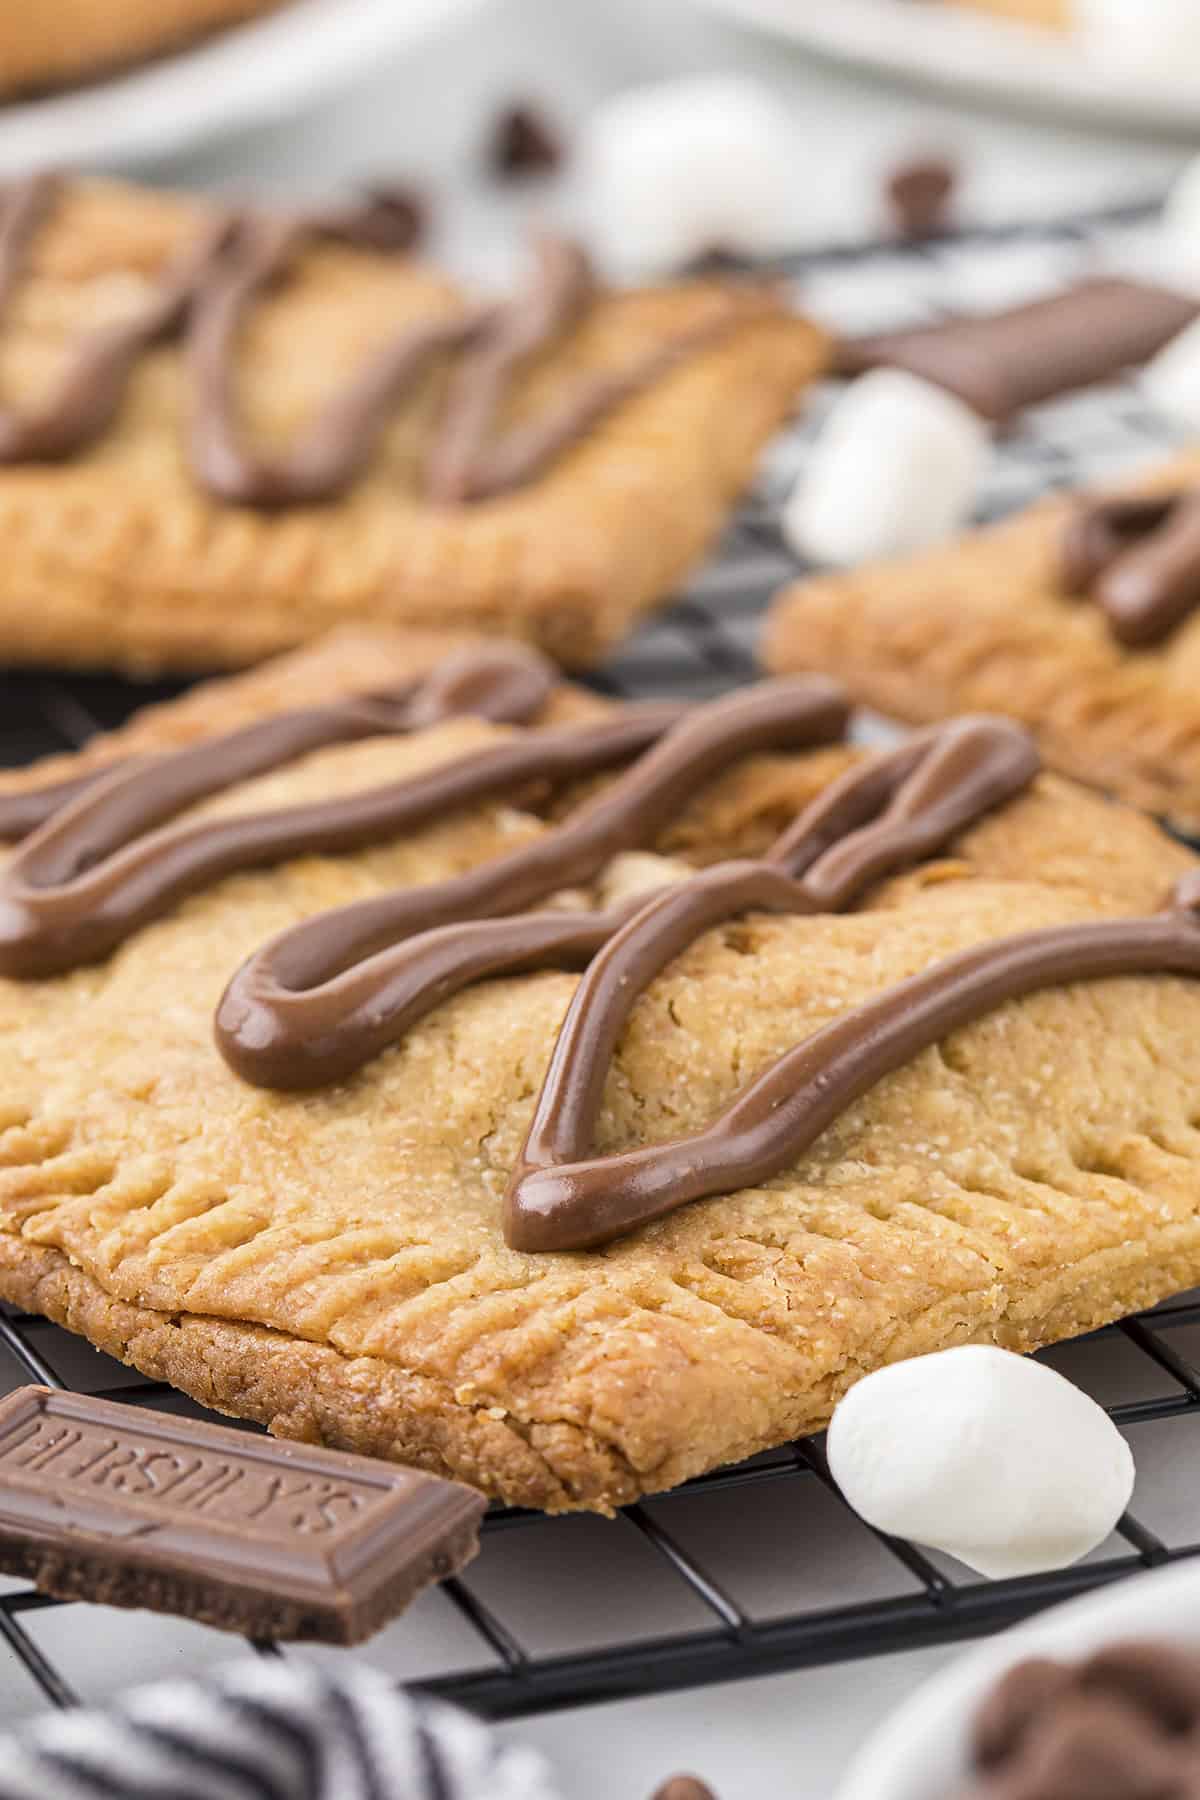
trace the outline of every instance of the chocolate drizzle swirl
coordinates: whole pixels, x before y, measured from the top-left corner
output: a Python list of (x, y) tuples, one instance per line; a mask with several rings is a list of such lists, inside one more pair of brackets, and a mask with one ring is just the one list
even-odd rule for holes
[(574, 245), (550, 238), (539, 245), (536, 279), (527, 293), (497, 311), (490, 327), (469, 344), (453, 380), (449, 401), (425, 471), (427, 497), (439, 503), (456, 504), (493, 498), (525, 485), (616, 407), (670, 373), (680, 362), (710, 346), (736, 325), (763, 313), (770, 300), (766, 290), (751, 288), (724, 296), (692, 325), (618, 369), (579, 378), (545, 414), (512, 426), (495, 441), (488, 441), (513, 371), (576, 325), (595, 293), (595, 280), (585, 255)]
[(533, 1252), (591, 1249), (693, 1200), (763, 1182), (793, 1164), (851, 1103), (917, 1054), (997, 1006), (1050, 985), (1144, 972), (1200, 976), (1200, 869), (1182, 879), (1159, 915), (1058, 926), (988, 942), (944, 960), (849, 1011), (782, 1056), (697, 1133), (603, 1157), (592, 1152), (609, 1064), (639, 994), (704, 932), (749, 912), (806, 916), (853, 906), (875, 882), (943, 849), (965, 828), (1026, 789), (1039, 764), (1029, 737), (1009, 720), (971, 717), (918, 734), (894, 752), (858, 763), (820, 795), (758, 861), (731, 861), (602, 911), (571, 911), (554, 897), (595, 879), (619, 852), (647, 845), (703, 786), (746, 755), (826, 744), (844, 735), (848, 709), (839, 688), (816, 677), (770, 682), (691, 711), (667, 704), (628, 708), (598, 724), (530, 731), (401, 781), (331, 802), (171, 824), (184, 806), (325, 745), (427, 725), (459, 712), (522, 721), (542, 706), (552, 678), (543, 662), (512, 646), (461, 655), (406, 690), (297, 711), (167, 756), (143, 757), (19, 797), (8, 823), (37, 826), (0, 879), (0, 972), (18, 978), (51, 974), (100, 957), (184, 896), (232, 872), (315, 851), (343, 852), (390, 839), (460, 806), (630, 766), (536, 841), (445, 881), (374, 897), (309, 919), (256, 952), (231, 979), (216, 1015), (217, 1046), (235, 1072), (259, 1085), (300, 1091), (349, 1077), (449, 997), (482, 978), (556, 967), (585, 971), (562, 1024), (504, 1208), (504, 1235), (514, 1249)]
[[(525, 722), (544, 704), (556, 677), (542, 658), (515, 645), (498, 644), (448, 657), (430, 677), (392, 693), (346, 699), (326, 706), (297, 710), (163, 756), (110, 765), (72, 783), (60, 783), (13, 798), (44, 818), (0, 876), (0, 973), (16, 979), (41, 978), (97, 960), (181, 898), (231, 873), (311, 851), (357, 848), (423, 821), (436, 812), (498, 790), (509, 780), (538, 775), (536, 757), (524, 742), (466, 758), (428, 775), (341, 800), (177, 826), (163, 825), (189, 805), (328, 745), (421, 729), (455, 715), (472, 714), (502, 722)], [(623, 729), (636, 745), (646, 736), (631, 719)], [(608, 745), (590, 745), (592, 759), (603, 767)]]
[[(687, 713), (658, 708), (643, 743), (627, 742), (625, 760), (671, 727), (638, 764), (541, 840), (458, 877), (333, 910), (287, 932), (250, 959), (232, 979), (217, 1012), (217, 1043), (224, 1057), (243, 1078), (270, 1087), (301, 1090), (344, 1078), (405, 1034), (415, 1020), (482, 973), (495, 974), (585, 962), (622, 921), (626, 913), (508, 916), (594, 878), (618, 852), (650, 843), (687, 800), (739, 758), (762, 751), (806, 748), (840, 739), (847, 723), (847, 705), (838, 687), (818, 677), (770, 682)], [(559, 779), (578, 772), (565, 741), (558, 766), (550, 762), (551, 733), (530, 739), (534, 766)]]
[[(512, 1247), (531, 1250), (591, 1247), (692, 1199), (750, 1184), (794, 1160), (795, 1108), (785, 1107), (792, 1067), (804, 1078), (811, 1067), (813, 1138), (863, 1089), (840, 1095), (837, 1059), (816, 1053), (810, 1065), (802, 1061), (803, 1045), (753, 1084), (715, 1124), (696, 1136), (615, 1156), (586, 1160), (599, 1115), (608, 1067), (636, 999), (665, 966), (706, 931), (749, 911), (790, 914), (841, 911), (878, 879), (939, 850), (958, 832), (1026, 787), (1038, 768), (1037, 754), (1025, 733), (1004, 719), (968, 718), (920, 734), (900, 750), (851, 770), (805, 811), (761, 862), (723, 864), (645, 903), (597, 956), (578, 987), (561, 1028), (519, 1163), (506, 1199), (505, 1235)], [(872, 1034), (847, 1033), (851, 1049)]]
[[(587, 1141), (565, 1144), (565, 1155), (579, 1158), (538, 1165), (528, 1160), (542, 1145), (533, 1135), (506, 1202), (505, 1236), (515, 1249), (543, 1251), (595, 1247), (693, 1200), (761, 1183), (793, 1164), (852, 1103), (925, 1049), (1004, 1003), (1049, 986), (1130, 974), (1167, 973), (1200, 976), (1200, 921), (1192, 908), (1174, 905), (1157, 917), (1055, 927), (1001, 939), (944, 960), (837, 1019), (775, 1062), (709, 1125), (687, 1138), (601, 1158), (586, 1157)], [(542, 1127), (548, 1109), (543, 1098), (534, 1127)]]
[(191, 458), (198, 477), (211, 492), (230, 502), (264, 508), (326, 502), (339, 498), (363, 472), (393, 411), (440, 354), (463, 346), (487, 330), (489, 315), (482, 310), (419, 322), (405, 329), (366, 362), (346, 386), (335, 392), (291, 450), (271, 456), (246, 445), (233, 390), (236, 340), (247, 311), (264, 290), (279, 279), (303, 235), (303, 228), (287, 222), (242, 220), (234, 227), (224, 254), (196, 302), (187, 351), (195, 399), (191, 433)]
[[(161, 276), (149, 301), (129, 319), (87, 330), (75, 348), (47, 399), (31, 413), (20, 414), (10, 408), (0, 409), (0, 463), (60, 461), (87, 449), (112, 424), (139, 356), (154, 343), (176, 334), (183, 326), (190, 306), (217, 263), (228, 227), (224, 224), (202, 233), (198, 243), (180, 256)], [(17, 184), (0, 197), (0, 309), (8, 303), (23, 272), (33, 237), (55, 202), (60, 183), (45, 174)]]
[(1089, 595), (1102, 608), (1118, 641), (1132, 649), (1158, 645), (1200, 607), (1200, 491), (1175, 494), (1100, 500), (1081, 505), (1068, 521), (1061, 542), (1061, 579), (1068, 595)]
[[(288, 450), (270, 453), (249, 445), (235, 392), (236, 344), (248, 312), (267, 290), (283, 279), (305, 241), (322, 236), (381, 252), (406, 248), (412, 234), (412, 205), (378, 190), (358, 204), (279, 218), (232, 211), (209, 227), (160, 276), (148, 301), (130, 318), (86, 332), (71, 352), (48, 400), (27, 415), (0, 408), (0, 463), (59, 461), (87, 450), (113, 422), (140, 354), (156, 343), (184, 335), (192, 405), (188, 444), (193, 472), (210, 492), (229, 503), (268, 509), (335, 502), (361, 477), (397, 408), (447, 354), (463, 352), (425, 470), (427, 499), (452, 505), (501, 495), (528, 482), (611, 410), (764, 308), (764, 294), (728, 295), (707, 314), (622, 369), (579, 379), (544, 416), (521, 422), (491, 442), (492, 429), (516, 372), (577, 325), (598, 291), (584, 252), (568, 242), (548, 238), (538, 246), (533, 280), (515, 299), (412, 322), (379, 349), (333, 394)], [(32, 244), (61, 191), (58, 179), (43, 174), (0, 191), (0, 311), (27, 270)]]
[(576, 324), (593, 297), (595, 286), (590, 263), (580, 247), (558, 239), (543, 239), (536, 245), (537, 277), (529, 294), (496, 310), (490, 330), (465, 354), (453, 376), (447, 409), (426, 468), (426, 492), (435, 501), (457, 504), (491, 489), (480, 460), (513, 371)]
[[(700, 709), (680, 723), (624, 777), (540, 842), (453, 880), (356, 904), (300, 924), (250, 959), (233, 978), (217, 1012), (217, 1044), (234, 1070), (257, 1085), (299, 1090), (346, 1077), (403, 1036), (416, 1020), (476, 979), (543, 968), (584, 966), (608, 944), (597, 970), (618, 965), (595, 1003), (594, 969), (564, 1028), (545, 1091), (578, 1106), (580, 1046), (614, 1043), (635, 996), (675, 951), (660, 944), (690, 942), (714, 921), (748, 909), (820, 912), (859, 893), (879, 875), (923, 856), (1030, 780), (1037, 760), (1026, 736), (1005, 721), (966, 721), (930, 734), (834, 784), (760, 864), (729, 863), (665, 892), (657, 903), (643, 895), (622, 907), (583, 915), (551, 911), (503, 917), (592, 877), (619, 851), (647, 844), (686, 799), (723, 768), (753, 751), (802, 747), (840, 737), (846, 721), (844, 702), (831, 685), (811, 679), (770, 683)], [(626, 932), (659, 913), (666, 915), (666, 930), (626, 965)], [(608, 1056), (597, 1047), (586, 1083), (600, 1081)]]

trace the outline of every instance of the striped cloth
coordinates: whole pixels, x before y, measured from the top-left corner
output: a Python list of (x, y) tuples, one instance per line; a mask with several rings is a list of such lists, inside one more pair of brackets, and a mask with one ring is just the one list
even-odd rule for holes
[(464, 1713), (402, 1692), (380, 1673), (348, 1663), (335, 1674), (295, 1661), (256, 1659), (240, 1662), (204, 1682), (170, 1681), (135, 1691), (104, 1710), (82, 1710), (50, 1715), (0, 1741), (0, 1800), (559, 1800), (544, 1764), (533, 1751), (502, 1747), (486, 1728)]

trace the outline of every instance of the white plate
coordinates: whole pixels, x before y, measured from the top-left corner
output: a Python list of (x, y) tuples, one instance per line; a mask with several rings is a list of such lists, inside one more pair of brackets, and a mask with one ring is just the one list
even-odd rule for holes
[(1118, 1639), (1153, 1637), (1200, 1649), (1200, 1561), (1189, 1561), (1126, 1580), (1055, 1609), (992, 1640), (953, 1665), (916, 1694), (867, 1743), (838, 1790), (836, 1800), (949, 1800), (962, 1792), (969, 1772), (966, 1752), (968, 1724), (992, 1685), (1014, 1664), (1034, 1654), (1075, 1659)]
[[(98, 164), (126, 166), (171, 155), (232, 131), (277, 120), (333, 91), (389, 56), (443, 28), (481, 0), (293, 0), (278, 12), (217, 34), (196, 46), (97, 84), (0, 107), (0, 176), (45, 166), (77, 168)], [(46, 0), (25, 0), (35, 7)]]
[(1186, 70), (1171, 84), (1090, 61), (1070, 40), (950, 6), (912, 4), (910, 0), (760, 0), (700, 0), (712, 10), (842, 61), (900, 76), (920, 84), (991, 99), (1061, 117), (1066, 115), (1164, 136), (1200, 136), (1200, 70)]

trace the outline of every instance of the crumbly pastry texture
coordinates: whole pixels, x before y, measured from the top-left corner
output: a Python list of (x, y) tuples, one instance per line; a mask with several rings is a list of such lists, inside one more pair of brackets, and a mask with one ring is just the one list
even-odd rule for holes
[[(1047, 764), (1165, 817), (1190, 832), (1200, 831), (1200, 613), (1181, 624), (1160, 646), (1133, 652), (1116, 641), (1099, 606), (1064, 593), (1058, 576), (1061, 536), (1074, 500), (1058, 496), (1004, 522), (910, 559), (802, 581), (780, 596), (768, 623), (762, 655), (772, 670), (818, 669), (839, 676), (854, 698), (906, 722), (926, 722), (974, 709), (1014, 715), (1034, 732)], [(1138, 491), (1172, 491), (1193, 485), (1200, 474), (1200, 454), (1182, 455), (1138, 484)]]
[[(0, 605), (0, 658), (131, 670), (235, 668), (354, 621), (505, 634), (532, 641), (569, 666), (594, 661), (679, 580), (715, 536), (765, 442), (827, 359), (824, 336), (781, 306), (757, 310), (612, 411), (533, 482), (505, 496), (455, 507), (425, 501), (419, 481), (445, 391), (445, 370), (434, 371), (396, 414), (367, 469), (341, 501), (260, 511), (215, 500), (196, 480), (184, 456), (189, 403), (182, 348), (170, 344), (142, 355), (117, 420), (89, 452), (57, 465), (0, 466), (0, 528), (7, 556)], [(466, 303), (442, 276), (403, 256), (375, 254), (314, 240), (276, 291), (256, 304), (238, 343), (237, 393), (248, 436), (258, 445), (281, 446), (395, 334), (413, 321), (450, 316)], [(32, 265), (0, 327), (0, 389), (16, 408), (34, 403), (83, 329), (140, 310), (159, 272), (213, 222), (197, 201), (112, 185), (73, 185), (34, 241)], [(500, 426), (542, 415), (577, 378), (628, 367), (712, 313), (715, 284), (701, 281), (604, 296), (567, 337), (516, 376)]]
[(53, 8), (6, 6), (0, 18), (0, 97), (73, 84), (173, 49), (197, 37), (275, 9), (285, 0), (53, 0)]
[[(213, 1049), (212, 1011), (240, 959), (299, 918), (355, 897), (457, 871), (548, 829), (515, 800), (463, 811), (395, 844), (231, 877), (141, 932), (104, 964), (49, 981), (0, 984), (0, 1293), (213, 1406), (293, 1437), (406, 1460), (530, 1506), (605, 1510), (823, 1424), (844, 1388), (879, 1362), (972, 1340), (1027, 1350), (1150, 1303), (1200, 1279), (1198, 983), (1162, 976), (1066, 986), (1008, 1005), (915, 1060), (851, 1108), (795, 1167), (762, 1187), (695, 1204), (596, 1253), (529, 1256), (505, 1248), (499, 1206), (575, 976), (550, 972), (482, 984), (434, 1012), (400, 1044), (339, 1088), (288, 1097), (241, 1084)], [(637, 1002), (608, 1079), (599, 1143), (608, 1149), (695, 1129), (768, 1062), (846, 1008), (956, 949), (1031, 926), (1152, 910), (1193, 858), (1140, 816), (1047, 775), (936, 861), (889, 882), (848, 917), (748, 918), (708, 933)], [(616, 859), (587, 905), (733, 850), (754, 854), (858, 752), (842, 748), (748, 761), (713, 784), (647, 855)], [(405, 640), (380, 636), (313, 650), (280, 669), (210, 686), (136, 727), (142, 747), (261, 712), (413, 667)], [(215, 814), (327, 796), (427, 767), (504, 729), (462, 719), (410, 737), (330, 748), (205, 804)]]

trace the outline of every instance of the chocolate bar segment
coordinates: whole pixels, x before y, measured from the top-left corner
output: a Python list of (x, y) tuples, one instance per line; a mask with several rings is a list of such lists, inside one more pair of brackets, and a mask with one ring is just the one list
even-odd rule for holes
[(1107, 277), (1085, 281), (1051, 297), (991, 315), (963, 317), (926, 327), (845, 339), (838, 348), (837, 372), (852, 376), (877, 367), (898, 367), (950, 390), (988, 420), (1004, 423), (1024, 408), (1111, 378), (1153, 356), (1200, 314), (1200, 302), (1181, 293), (1138, 281)]
[(484, 1500), (467, 1487), (387, 1463), (30, 1385), (0, 1400), (0, 1569), (59, 1597), (180, 1614), (205, 1624), (258, 1637), (354, 1644), (381, 1628), (429, 1584), (460, 1569), (476, 1552)]

